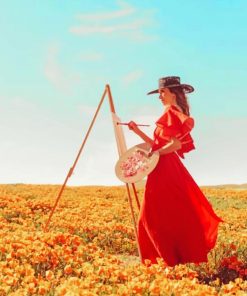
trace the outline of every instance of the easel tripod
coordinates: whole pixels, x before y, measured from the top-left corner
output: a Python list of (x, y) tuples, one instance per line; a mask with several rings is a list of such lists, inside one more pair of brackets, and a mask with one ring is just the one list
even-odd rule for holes
[[(64, 190), (66, 186), (68, 180), (72, 175), (76, 165), (78, 161), (85, 144), (93, 126), (101, 106), (107, 94), (109, 100), (110, 110), (112, 114), (116, 115), (115, 109), (111, 93), (110, 86), (106, 84), (105, 89), (98, 106), (85, 137), (80, 148), (76, 158), (72, 166), (69, 170), (67, 175), (62, 186), (61, 187), (50, 214), (43, 231), (47, 231), (50, 222), (56, 208)], [(130, 187), (128, 183), (125, 183), (128, 195), (128, 199), (130, 207), (133, 225), (134, 227), (135, 236), (137, 244), (139, 256), (141, 261), (142, 261), (140, 249), (138, 241), (138, 237), (137, 228), (134, 212), (132, 197), (130, 191)], [(125, 146), (120, 144), (121, 142), (117, 133), (115, 133), (118, 149), (119, 157), (123, 152), (124, 154)], [(140, 209), (140, 204), (137, 193), (136, 188), (134, 183), (131, 184), (133, 190), (138, 209), (139, 211)], [(116, 125), (117, 123), (113, 121), (113, 122), (115, 130), (116, 130)]]

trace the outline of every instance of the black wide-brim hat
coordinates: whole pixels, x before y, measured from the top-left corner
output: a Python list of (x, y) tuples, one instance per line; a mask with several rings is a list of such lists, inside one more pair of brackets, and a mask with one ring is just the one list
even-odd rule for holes
[(190, 93), (194, 91), (194, 89), (191, 85), (185, 84), (181, 84), (180, 81), (180, 77), (176, 76), (167, 76), (169, 77), (164, 77), (159, 79), (159, 88), (150, 92), (147, 93), (147, 95), (148, 95), (160, 92), (159, 91), (159, 89), (166, 88), (181, 87), (185, 94), (186, 93)]

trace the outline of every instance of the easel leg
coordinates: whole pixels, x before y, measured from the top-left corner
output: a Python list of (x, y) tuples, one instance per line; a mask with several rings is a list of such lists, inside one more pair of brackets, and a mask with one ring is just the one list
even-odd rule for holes
[(140, 204), (137, 193), (136, 188), (134, 183), (132, 183), (132, 188), (134, 192), (135, 197), (138, 208), (140, 211)]
[(132, 200), (130, 192), (129, 185), (130, 184), (126, 183), (126, 187), (127, 189), (129, 202), (131, 211), (132, 219), (133, 222), (135, 235), (138, 249), (139, 257), (140, 257), (140, 261), (142, 262), (142, 258), (141, 254), (140, 249), (138, 238), (137, 228), (135, 219), (133, 207)]

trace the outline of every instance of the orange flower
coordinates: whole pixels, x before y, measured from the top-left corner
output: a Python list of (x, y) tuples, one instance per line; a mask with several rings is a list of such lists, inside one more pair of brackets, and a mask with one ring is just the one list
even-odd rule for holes
[(32, 294), (35, 292), (36, 288), (34, 283), (29, 283), (28, 286), (28, 291), (31, 295)]
[(53, 279), (54, 278), (54, 274), (51, 270), (47, 270), (49, 271), (46, 271), (46, 279), (49, 281)]
[(45, 295), (48, 291), (46, 287), (42, 285), (40, 285), (38, 289), (38, 294), (41, 295)]
[(66, 265), (64, 269), (64, 273), (68, 275), (72, 273), (73, 271), (72, 267), (70, 266), (72, 265)]

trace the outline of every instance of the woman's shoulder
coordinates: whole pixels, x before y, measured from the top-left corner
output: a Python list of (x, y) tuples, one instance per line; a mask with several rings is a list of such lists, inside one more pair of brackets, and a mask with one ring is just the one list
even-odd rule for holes
[(166, 119), (167, 120), (169, 120), (171, 118), (177, 118), (183, 121), (187, 119), (188, 118), (192, 118), (192, 116), (184, 114), (180, 106), (176, 105), (168, 104), (170, 105), (166, 105), (165, 109), (162, 115), (161, 116), (158, 120), (158, 121), (162, 120), (162, 121)]
[(181, 107), (177, 105), (173, 104), (169, 104), (169, 106), (168, 104), (165, 110), (165, 112), (169, 110), (176, 110), (182, 113), (183, 113), (183, 111)]
[(164, 113), (165, 115), (167, 112), (167, 115), (179, 118), (182, 122), (186, 121), (187, 120), (194, 120), (191, 115), (188, 115), (183, 112), (180, 106), (176, 105), (168, 105)]
[(178, 107), (175, 105), (167, 105), (165, 111), (160, 118), (156, 121), (156, 125), (167, 126), (186, 126), (190, 129), (192, 129), (194, 126), (194, 119), (190, 116), (187, 115), (180, 111), (179, 107)]

